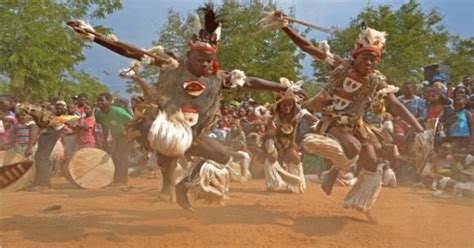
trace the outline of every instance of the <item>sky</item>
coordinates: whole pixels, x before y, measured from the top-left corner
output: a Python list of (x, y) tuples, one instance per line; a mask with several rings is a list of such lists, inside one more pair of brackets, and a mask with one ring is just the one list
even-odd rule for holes
[[(123, 8), (101, 20), (93, 20), (89, 22), (93, 25), (102, 25), (113, 29), (114, 33), (119, 39), (143, 48), (150, 48), (153, 41), (158, 39), (158, 31), (166, 21), (167, 14), (170, 9), (177, 11), (184, 15), (195, 10), (208, 1), (174, 0), (122, 0)], [(330, 27), (343, 28), (363, 10), (369, 5), (376, 6), (388, 4), (397, 9), (409, 0), (397, 0), (285, 0), (277, 1), (277, 6), (284, 11), (293, 6), (295, 7), (295, 18), (324, 27)], [(128, 67), (130, 59), (122, 57), (94, 43), (91, 48), (83, 52), (87, 59), (78, 65), (78, 68), (96, 77), (113, 91), (118, 91), (121, 95), (128, 96), (125, 92), (125, 80), (118, 76), (118, 70)], [(462, 38), (468, 38), (474, 36), (474, 0), (418, 0), (425, 12), (435, 8), (443, 15), (443, 23), (449, 32)], [(311, 78), (312, 72), (310, 56), (303, 61), (303, 74)], [(313, 31), (308, 34), (308, 38), (314, 38), (319, 41), (326, 39), (328, 35), (321, 32)], [(257, 21), (262, 17), (256, 17)]]

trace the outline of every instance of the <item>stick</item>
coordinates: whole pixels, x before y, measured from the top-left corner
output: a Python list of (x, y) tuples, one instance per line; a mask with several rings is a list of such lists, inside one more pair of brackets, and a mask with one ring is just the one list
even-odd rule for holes
[(286, 16), (283, 18), (289, 21), (301, 24), (317, 30), (324, 32), (333, 33), (333, 30), (331, 29), (325, 28), (309, 23), (296, 19)]
[[(120, 44), (124, 46), (128, 49), (133, 50), (144, 55), (146, 55), (153, 58), (158, 56), (151, 53), (137, 48), (129, 45), (123, 42), (118, 41)], [(83, 31), (91, 34), (105, 38), (105, 35), (102, 34), (98, 32), (92, 30), (84, 29)], [(74, 28), (78, 26), (78, 23), (75, 21), (68, 21), (65, 23), (73, 28)]]

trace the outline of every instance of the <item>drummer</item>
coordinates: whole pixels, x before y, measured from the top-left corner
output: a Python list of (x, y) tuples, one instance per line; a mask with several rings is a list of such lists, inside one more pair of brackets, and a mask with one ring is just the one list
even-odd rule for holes
[[(109, 93), (100, 93), (97, 99), (97, 103), (100, 109), (95, 114), (96, 122), (102, 126), (103, 130), (102, 142), (103, 146), (102, 149), (110, 152), (115, 166), (114, 184), (117, 186), (126, 186), (128, 182), (128, 159), (130, 150), (128, 142), (124, 133), (124, 126), (134, 118), (125, 110), (112, 104), (112, 95)], [(108, 144), (109, 129), (112, 137), (112, 149), (109, 149)]]
[(63, 133), (64, 128), (64, 124), (59, 121), (51, 112), (41, 107), (25, 103), (17, 105), (16, 113), (27, 118), (31, 117), (36, 124), (42, 131), (38, 139), (38, 148), (34, 156), (36, 171), (35, 178), (31, 190), (34, 191), (40, 191), (52, 188), (51, 187), (50, 179), (51, 163), (49, 158), (52, 152), (54, 147)]

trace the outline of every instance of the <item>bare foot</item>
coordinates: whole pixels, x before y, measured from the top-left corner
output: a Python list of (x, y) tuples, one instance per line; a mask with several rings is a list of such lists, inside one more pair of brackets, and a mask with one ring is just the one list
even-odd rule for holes
[(161, 201), (173, 203), (176, 202), (176, 196), (175, 187), (164, 187), (160, 193), (159, 198)]
[(176, 193), (177, 201), (178, 205), (182, 207), (182, 208), (192, 212), (195, 212), (195, 210), (191, 205), (189, 201), (188, 196), (187, 194), (188, 190), (184, 184), (185, 182), (183, 179), (181, 182), (176, 185)]
[(326, 174), (322, 179), (322, 183), (321, 187), (326, 194), (329, 195), (331, 194), (334, 184), (338, 175), (339, 171), (333, 167), (326, 173)]
[(377, 223), (377, 220), (371, 211), (368, 210), (363, 213), (365, 214), (369, 221), (369, 222), (373, 223)]

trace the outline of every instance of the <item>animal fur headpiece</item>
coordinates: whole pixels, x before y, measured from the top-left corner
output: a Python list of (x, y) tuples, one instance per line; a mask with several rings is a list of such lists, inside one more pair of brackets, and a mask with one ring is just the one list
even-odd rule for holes
[(189, 42), (190, 50), (209, 51), (215, 53), (217, 52), (217, 47), (220, 39), (221, 33), (221, 26), (220, 17), (215, 13), (211, 4), (207, 4), (203, 7), (197, 10), (204, 12), (205, 16), (204, 20), (205, 20), (204, 28), (203, 29), (198, 15), (196, 14), (194, 22), (193, 34)]
[(380, 58), (383, 50), (385, 46), (385, 38), (387, 34), (384, 32), (378, 31), (374, 29), (370, 28), (363, 22), (361, 26), (361, 30), (359, 34), (359, 40), (354, 43), (355, 49), (352, 55), (354, 59), (362, 52), (368, 51), (372, 51), (376, 53)]
[(299, 103), (301, 100), (300, 96), (296, 95), (295, 93), (301, 90), (301, 86), (304, 82), (302, 80), (295, 82), (289, 80), (289, 79), (283, 77), (281, 78), (280, 79), (280, 83), (288, 87), (287, 91), (283, 92), (279, 92), (281, 93), (277, 96), (276, 102), (269, 107), (269, 108), (272, 112), (276, 112), (277, 109), (279, 104), (283, 102), (288, 100), (293, 101), (294, 105), (294, 107), (299, 109)]

